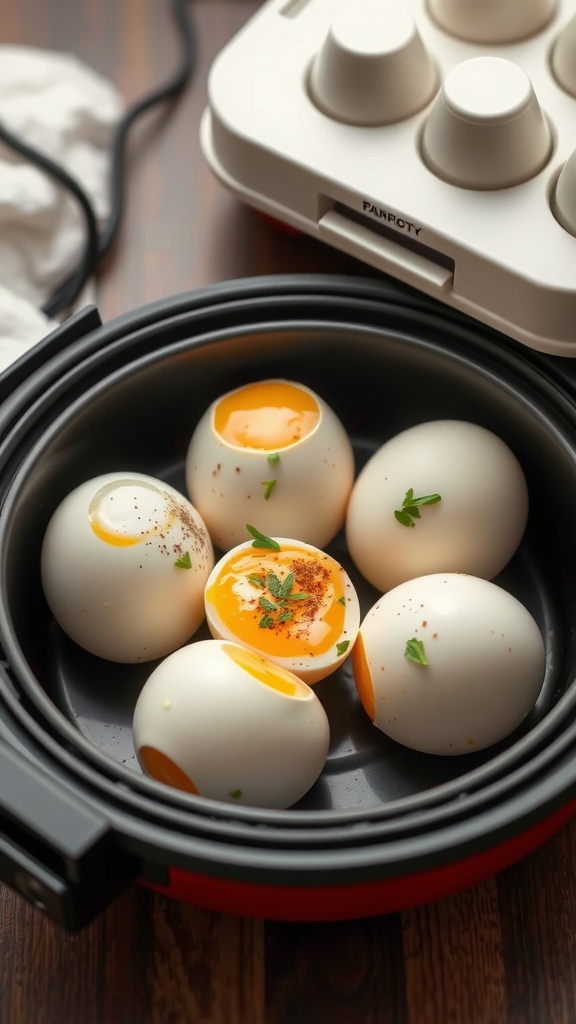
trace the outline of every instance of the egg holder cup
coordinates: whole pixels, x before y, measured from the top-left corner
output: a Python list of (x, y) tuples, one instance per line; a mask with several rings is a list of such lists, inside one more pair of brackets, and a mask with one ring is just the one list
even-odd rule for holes
[(576, 5), (573, 0), (503, 0), (498, 4), (480, 4), (467, 0), (346, 0), (268, 0), (217, 57), (209, 74), (209, 100), (201, 125), (201, 144), (209, 165), (225, 187), (244, 202), (279, 221), (339, 249), (539, 351), (568, 356), (576, 355)]
[[(82, 925), (134, 877), (166, 894), (217, 910), (285, 920), (356, 918), (398, 909), (451, 893), (512, 863), (555, 831), (576, 809), (576, 642), (576, 539), (556, 524), (576, 506), (576, 383), (570, 362), (540, 355), (394, 282), (305, 275), (241, 280), (156, 303), (102, 326), (93, 308), (66, 324), (0, 376), (0, 776), (0, 876), (68, 928)], [(540, 699), (520, 729), (490, 750), (448, 759), (409, 752), (374, 728), (358, 703), (348, 663), (316, 688), (330, 719), (332, 739), (325, 770), (304, 799), (290, 811), (258, 811), (192, 796), (142, 776), (133, 754), (131, 712), (149, 666), (115, 665), (86, 654), (60, 633), (48, 613), (40, 582), (40, 548), (47, 523), (58, 502), (80, 481), (98, 473), (131, 468), (183, 487), (185, 453), (193, 427), (210, 399), (246, 381), (276, 376), (302, 381), (329, 401), (353, 439), (358, 468), (378, 444), (412, 423), (442, 416), (472, 419), (494, 431), (517, 453), (528, 481), (531, 505), (528, 529), (518, 553), (497, 580), (524, 602), (542, 628), (547, 650), (547, 675)], [(365, 609), (376, 594), (351, 568)], [(341, 536), (330, 548), (348, 566)]]

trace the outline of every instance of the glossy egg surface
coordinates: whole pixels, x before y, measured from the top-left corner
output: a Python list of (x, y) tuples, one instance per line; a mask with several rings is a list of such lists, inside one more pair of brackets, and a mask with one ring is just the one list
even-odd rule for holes
[(497, 575), (513, 556), (523, 536), (528, 516), (528, 489), (522, 468), (512, 450), (491, 431), (474, 423), (452, 420), (439, 420), (419, 424), (404, 431), (383, 444), (371, 457), (360, 473), (353, 487), (346, 518), (346, 539), (350, 555), (363, 576), (382, 593), (411, 578), (434, 572), (462, 572), (490, 579)]
[(172, 487), (142, 473), (109, 473), (87, 480), (69, 493), (53, 513), (44, 537), (41, 556), (42, 584), (46, 600), (57, 622), (72, 640), (95, 656), (123, 663), (146, 661), (162, 657), (189, 640), (204, 620), (204, 586), (214, 563), (212, 543), (202, 519), (187, 499)]
[(433, 754), (452, 755), (471, 753), (496, 743), (518, 727), (535, 703), (543, 685), (546, 666), (545, 646), (539, 627), (527, 609), (516, 598), (494, 583), (467, 574), (432, 574), (403, 583), (382, 596), (364, 617), (352, 656), (355, 682), (362, 704), (375, 725), (388, 736), (413, 749)]
[(327, 715), (314, 692), (295, 675), (239, 645), (219, 640), (201, 640), (184, 647), (165, 658), (147, 679), (136, 704), (133, 722), (134, 745), (143, 772), (159, 781), (191, 793), (234, 804), (283, 809), (298, 801), (316, 781), (325, 763), (330, 739)]

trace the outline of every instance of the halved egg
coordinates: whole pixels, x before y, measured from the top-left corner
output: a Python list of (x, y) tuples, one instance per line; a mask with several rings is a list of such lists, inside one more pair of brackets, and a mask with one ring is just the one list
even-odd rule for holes
[(204, 620), (204, 587), (214, 563), (213, 545), (201, 517), (185, 497), (168, 485), (144, 474), (115, 472), (89, 479), (71, 491), (54, 511), (44, 537), (41, 556), (41, 579), (46, 600), (57, 622), (72, 640), (88, 651), (104, 659), (127, 663), (161, 658), (190, 639)]
[(252, 382), (227, 393), (211, 404), (196, 426), (189, 445), (186, 462), (186, 483), (190, 499), (201, 514), (217, 547), (227, 551), (245, 537), (245, 523), (256, 521), (264, 532), (270, 535), (290, 535), (320, 547), (325, 546), (336, 534), (344, 522), (346, 507), (354, 478), (354, 457), (351, 442), (341, 422), (331, 408), (314, 392), (301, 384), (279, 379)]
[(515, 731), (535, 704), (544, 681), (546, 662), (544, 639), (536, 622), (524, 605), (508, 592), (490, 581), (460, 573), (430, 574), (403, 583), (382, 596), (364, 617), (352, 655), (353, 674), (362, 705), (375, 725), (388, 736), (410, 748), (431, 754), (456, 755), (473, 753), (493, 744)]
[(255, 540), (238, 545), (218, 561), (208, 579), (205, 594), (206, 621), (213, 637), (238, 642), (268, 658), (312, 685), (334, 672), (350, 653), (357, 635), (360, 619), (359, 601), (352, 582), (343, 568), (332, 556), (314, 546), (283, 538), (268, 538), (260, 534)]
[(291, 806), (309, 790), (322, 771), (327, 756), (330, 738), (328, 721), (324, 708), (312, 690), (295, 675), (239, 645), (225, 641), (203, 640), (186, 646), (168, 656), (151, 674), (138, 697), (133, 719), (133, 732), (136, 755), (145, 774), (184, 791), (233, 804), (282, 809)]
[(516, 456), (504, 441), (481, 425), (466, 421), (438, 420), (418, 424), (391, 438), (376, 451), (358, 475), (351, 494), (346, 516), (346, 540), (350, 555), (362, 575), (380, 591), (384, 592), (411, 578), (440, 571), (462, 572), (491, 579), (501, 571), (514, 554), (523, 536), (528, 517), (528, 490), (524, 473)]

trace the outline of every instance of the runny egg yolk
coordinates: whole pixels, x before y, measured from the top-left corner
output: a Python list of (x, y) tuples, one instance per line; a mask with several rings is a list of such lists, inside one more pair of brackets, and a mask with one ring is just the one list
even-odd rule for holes
[(364, 709), (373, 722), (376, 716), (374, 692), (371, 675), (366, 655), (361, 633), (359, 633), (351, 655), (354, 680), (359, 697)]
[(274, 452), (299, 442), (313, 432), (320, 419), (320, 409), (313, 395), (306, 390), (289, 382), (272, 380), (254, 383), (226, 395), (217, 403), (214, 413), (214, 428), (224, 441), (236, 447)]
[(177, 518), (178, 511), (176, 502), (168, 493), (146, 482), (126, 480), (115, 480), (101, 487), (90, 501), (88, 515), (93, 532), (103, 541), (114, 546), (128, 546), (143, 542), (168, 530)]
[(275, 550), (244, 548), (223, 561), (222, 568), (205, 592), (206, 603), (212, 606), (226, 629), (240, 642), (276, 658), (308, 657), (323, 654), (339, 642), (345, 623), (344, 573), (338, 563), (327, 554), (291, 545)]
[(292, 673), (245, 648), (231, 644), (224, 644), (222, 649), (236, 664), (265, 685), (280, 692), (288, 697), (308, 697), (310, 692), (308, 687)]

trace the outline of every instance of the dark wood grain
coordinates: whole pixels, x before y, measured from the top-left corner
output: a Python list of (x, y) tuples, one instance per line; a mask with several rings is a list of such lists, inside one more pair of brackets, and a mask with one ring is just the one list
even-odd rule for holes
[[(572, 822), (543, 847), (495, 879), (436, 904), (385, 917), (326, 925), (265, 924), (172, 902), (136, 885), (124, 893), (103, 915), (78, 934), (67, 935), (7, 887), (0, 887), (0, 1024), (418, 1024), (574, 1024), (576, 1014), (576, 823)], [(192, 0), (191, 7), (198, 34), (199, 59), (194, 80), (178, 103), (149, 113), (135, 131), (128, 152), (126, 206), (118, 239), (98, 278), (98, 305), (105, 320), (151, 300), (227, 278), (291, 271), (363, 272), (358, 264), (311, 240), (280, 235), (229, 196), (209, 173), (198, 148), (199, 119), (206, 100), (206, 76), (211, 59), (257, 7), (257, 0)], [(117, 84), (128, 103), (169, 76), (179, 53), (167, 0), (20, 0), (2, 6), (1, 41), (72, 52)]]

